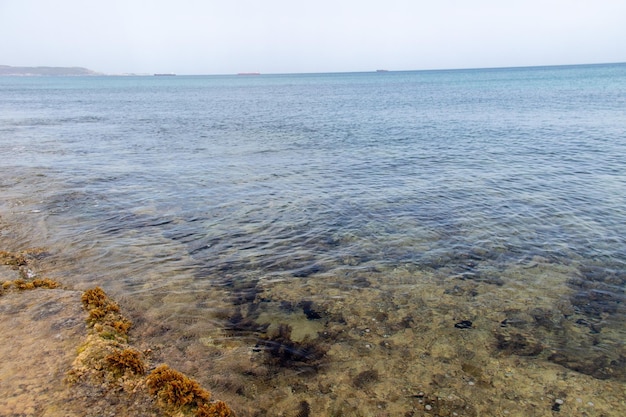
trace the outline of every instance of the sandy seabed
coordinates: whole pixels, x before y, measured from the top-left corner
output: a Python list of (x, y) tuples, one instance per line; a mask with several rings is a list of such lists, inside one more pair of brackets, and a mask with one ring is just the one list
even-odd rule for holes
[[(566, 305), (554, 307), (553, 300), (526, 280), (540, 275), (545, 288), (557, 288), (565, 271), (538, 258), (510, 270), (520, 288), (490, 285), (461, 280), (446, 283), (426, 276), (421, 286), (401, 284), (415, 273), (399, 270), (394, 273), (392, 290), (366, 284), (348, 297), (342, 289), (317, 278), (298, 287), (286, 282), (270, 283), (262, 291), (264, 311), (253, 320), (276, 327), (286, 323), (292, 330), (287, 337), (297, 342), (313, 339), (325, 349), (311, 366), (304, 363), (286, 370), (264, 359), (265, 352), (243, 340), (227, 337), (221, 328), (205, 335), (195, 347), (186, 348), (184, 360), (177, 358), (173, 347), (154, 346), (155, 359), (173, 358), (173, 362), (203, 364), (198, 379), (209, 384), (241, 416), (556, 416), (623, 416), (626, 411), (626, 384), (618, 378), (599, 379), (546, 360), (551, 343), (537, 340), (539, 334), (522, 326), (506, 327), (503, 320), (534, 322), (530, 316), (542, 310), (552, 321)], [(129, 390), (110, 382), (69, 384), (66, 379), (89, 332), (79, 290), (41, 288), (28, 291), (6, 290), (0, 296), (0, 416), (144, 416), (171, 415), (158, 408), (144, 386), (138, 385)], [(307, 293), (316, 296), (315, 311), (296, 303)], [(16, 280), (14, 269), (1, 266), (0, 281)], [(572, 340), (583, 336), (589, 329), (574, 327), (567, 333)], [(131, 337), (144, 349), (151, 350), (142, 341), (141, 328)], [(504, 295), (497, 292), (508, 292), (507, 306), (495, 306)], [(278, 304), (296, 306), (286, 313), (284, 308), (271, 309)]]

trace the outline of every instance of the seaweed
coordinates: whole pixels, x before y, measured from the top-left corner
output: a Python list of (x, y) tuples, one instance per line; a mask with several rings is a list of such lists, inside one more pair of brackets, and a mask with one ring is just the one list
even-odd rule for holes
[(89, 310), (98, 308), (103, 310), (106, 312), (112, 311), (113, 312), (119, 312), (119, 306), (108, 297), (102, 288), (98, 287), (85, 291), (82, 296), (81, 300), (85, 308), (85, 309)]
[(269, 326), (269, 323), (261, 324), (258, 323), (251, 318), (243, 316), (240, 311), (235, 311), (226, 315), (226, 322), (224, 325), (225, 328), (229, 333), (234, 334), (241, 335), (241, 333), (261, 333), (266, 331)]
[(258, 279), (247, 280), (245, 279), (236, 279), (233, 277), (228, 277), (218, 284), (230, 292), (229, 301), (234, 305), (243, 305), (252, 303), (256, 299), (257, 295), (263, 291), (261, 287), (258, 284)]
[(3, 265), (10, 266), (14, 270), (18, 270), (21, 276), (25, 278), (29, 277), (30, 271), (26, 268), (29, 263), (29, 259), (39, 259), (49, 254), (44, 249), (38, 248), (31, 248), (18, 252), (0, 251), (0, 264)]
[(571, 303), (576, 311), (590, 318), (601, 318), (604, 314), (612, 315), (623, 311), (626, 297), (623, 287), (626, 283), (626, 273), (619, 267), (614, 268), (584, 265), (579, 268), (578, 273), (568, 281), (568, 285), (576, 291), (570, 298)]
[(355, 387), (359, 389), (363, 389), (379, 380), (379, 373), (375, 370), (366, 370), (358, 374), (353, 378), (352, 383)]
[(45, 288), (52, 289), (57, 288), (61, 285), (59, 283), (55, 281), (48, 278), (44, 278), (42, 279), (34, 279), (32, 282), (35, 288)]
[(30, 290), (35, 288), (34, 284), (31, 282), (26, 282), (26, 281), (22, 279), (18, 279), (13, 282), (16, 288), (21, 291), (26, 290)]
[(196, 417), (234, 417), (235, 415), (233, 411), (227, 406), (225, 402), (221, 401), (217, 401), (215, 402), (206, 404), (202, 404), (197, 408), (196, 413)]
[(263, 347), (268, 355), (268, 363), (277, 365), (281, 367), (291, 367), (303, 365), (309, 365), (315, 367), (319, 365), (320, 361), (325, 355), (327, 351), (327, 347), (314, 341), (307, 337), (300, 342), (292, 341), (291, 336), (292, 327), (286, 324), (280, 324), (277, 330), (271, 333), (259, 341), (256, 347)]
[(298, 410), (295, 416), (298, 417), (309, 417), (311, 413), (311, 409), (310, 405), (306, 400), (302, 400), (299, 404), (298, 406)]
[(0, 262), (4, 265), (10, 266), (14, 269), (18, 269), (19, 267), (27, 265), (26, 254), (27, 252), (14, 253), (6, 251), (0, 251)]
[(172, 369), (167, 365), (163, 364), (154, 369), (147, 377), (146, 382), (151, 394), (157, 396), (159, 402), (167, 406), (173, 406), (177, 407), (192, 406), (198, 407), (209, 401), (211, 393), (200, 386), (198, 382), (189, 378), (180, 372)]
[[(18, 279), (13, 281), (13, 285), (19, 290), (31, 290), (37, 288), (45, 288), (52, 289), (57, 288), (61, 285), (59, 283), (53, 280), (46, 278), (42, 279), (35, 279), (31, 281), (27, 281), (23, 279)], [(12, 282), (8, 281), (3, 284), (4, 288), (9, 288)]]
[(578, 351), (572, 352), (567, 352), (563, 351), (554, 353), (547, 358), (552, 362), (573, 370), (602, 380), (611, 379), (626, 381), (626, 355), (622, 354), (615, 358), (612, 358), (605, 354), (599, 353), (594, 353), (586, 351), (582, 352)]
[(323, 318), (320, 312), (315, 310), (312, 301), (302, 300), (299, 304), (302, 308), (304, 313), (306, 316), (308, 320), (315, 320)]
[(145, 366), (141, 358), (141, 353), (134, 349), (128, 348), (123, 350), (118, 350), (107, 356), (105, 359), (109, 366), (115, 370), (121, 372), (123, 375), (127, 370), (133, 374), (142, 375), (145, 373)]
[[(146, 386), (150, 396), (156, 396), (156, 403), (166, 416), (231, 417), (235, 415), (223, 401), (210, 402), (211, 393), (200, 386), (198, 382), (164, 364), (160, 365), (145, 377), (147, 366), (142, 353), (128, 345), (127, 333), (132, 323), (121, 314), (119, 307), (99, 286), (84, 292), (81, 298), (83, 305), (89, 312), (89, 322), (92, 326), (86, 342), (80, 349), (72, 370), (67, 373), (67, 382), (74, 384), (81, 379), (87, 382), (100, 384), (104, 381), (117, 389), (134, 393)], [(155, 402), (150, 397), (149, 402)]]
[(53, 280), (47, 278), (41, 279), (36, 279), (29, 281), (21, 278), (13, 281), (4, 281), (1, 286), (0, 290), (7, 290), (14, 286), (17, 290), (21, 291), (28, 290), (32, 290), (38, 288), (56, 289), (61, 285), (59, 283)]
[(537, 356), (542, 352), (544, 348), (540, 341), (537, 340), (530, 335), (514, 330), (500, 330), (496, 332), (495, 336), (497, 340), (497, 349), (507, 354), (514, 354), (520, 356)]
[(87, 321), (102, 337), (107, 338), (126, 337), (129, 329), (132, 325), (132, 322), (120, 314), (120, 310), (119, 305), (109, 298), (103, 290), (99, 286), (84, 292), (81, 298), (84, 308), (88, 311), (89, 315)]

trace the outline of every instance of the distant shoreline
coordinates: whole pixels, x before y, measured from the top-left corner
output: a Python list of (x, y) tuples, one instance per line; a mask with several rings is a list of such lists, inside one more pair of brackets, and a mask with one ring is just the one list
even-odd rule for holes
[(46, 66), (36, 67), (16, 67), (4, 65), (0, 65), (0, 76), (92, 76), (105, 75), (89, 69), (81, 67), (50, 67)]
[(22, 66), (18, 66), (0, 65), (0, 77), (26, 77), (71, 76), (157, 76), (172, 76), (176, 75), (189, 76), (227, 76), (231, 75), (246, 76), (271, 75), (309, 75), (332, 74), (372, 73), (382, 73), (425, 72), (438, 72), (500, 70), (526, 69), (541, 68), (561, 68), (589, 66), (622, 65), (626, 65), (626, 62), (606, 62), (602, 63), (560, 64), (517, 66), (442, 68), (402, 69), (384, 69), (348, 71), (312, 72), (273, 72), (269, 73), (253, 72), (223, 73), (196, 73), (198, 74), (186, 73), (181, 74), (173, 73), (109, 73), (99, 72), (83, 67), (63, 67), (41, 66), (32, 67)]

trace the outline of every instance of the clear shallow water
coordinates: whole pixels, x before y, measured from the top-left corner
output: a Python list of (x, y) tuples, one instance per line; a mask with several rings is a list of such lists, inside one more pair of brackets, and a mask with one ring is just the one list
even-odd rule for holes
[[(0, 152), (4, 222), (17, 215), (21, 222), (4, 233), (5, 246), (47, 246), (55, 256), (49, 272), (70, 275), (64, 279), (77, 286), (101, 285), (142, 312), (146, 323), (161, 322), (171, 333), (145, 330), (146, 337), (186, 349), (221, 328), (248, 348), (265, 335), (263, 328), (245, 328), (234, 317), (238, 314), (258, 321), (294, 311), (278, 307), (305, 299), (315, 302), (328, 330), (333, 312), (332, 297), (359, 297), (369, 287), (381, 292), (354, 315), (369, 313), (385, 294), (395, 301), (384, 308), (400, 310), (398, 299), (421, 286), (435, 298), (458, 291), (491, 295), (491, 301), (457, 300), (456, 308), (476, 318), (476, 309), (489, 307), (496, 325), (511, 310), (530, 309), (513, 303), (515, 290), (541, 295), (541, 309), (568, 304), (549, 313), (555, 328), (548, 332), (536, 315), (527, 324), (540, 330), (530, 333), (567, 358), (553, 357), (551, 361), (596, 377), (624, 379), (624, 290), (626, 274), (626, 65), (450, 71), (296, 75), (165, 77), (0, 78)], [(570, 352), (597, 348), (567, 344), (564, 319), (599, 332), (599, 348), (618, 371), (597, 371), (575, 363)], [(531, 270), (537, 265), (545, 276)]]

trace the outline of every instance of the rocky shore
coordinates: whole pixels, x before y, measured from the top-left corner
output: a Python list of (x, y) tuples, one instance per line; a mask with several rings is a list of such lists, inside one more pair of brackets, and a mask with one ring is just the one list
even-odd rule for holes
[(43, 253), (40, 249), (17, 253), (0, 251), (0, 356), (0, 415), (7, 417), (30, 416), (62, 417), (85, 416), (169, 416), (226, 417), (235, 415), (224, 402), (211, 400), (211, 393), (193, 380), (163, 364), (156, 366), (150, 362), (150, 350), (141, 352), (133, 348), (128, 332), (132, 324), (120, 311), (120, 307), (99, 288), (83, 292), (65, 288), (59, 283), (50, 279), (38, 278), (30, 263)]

